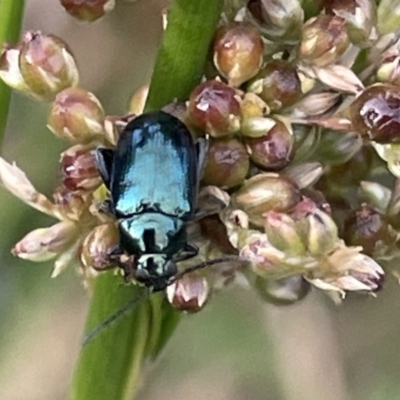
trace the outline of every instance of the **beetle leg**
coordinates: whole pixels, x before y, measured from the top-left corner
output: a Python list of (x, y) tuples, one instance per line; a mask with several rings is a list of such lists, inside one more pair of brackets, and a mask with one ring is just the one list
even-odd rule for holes
[(113, 264), (120, 268), (124, 271), (124, 278), (126, 282), (130, 282), (135, 277), (136, 269), (136, 257), (132, 255), (127, 255), (124, 251), (121, 246), (117, 245), (108, 253), (109, 262)]
[(96, 149), (95, 153), (95, 157), (99, 173), (106, 187), (109, 188), (110, 182), (111, 172), (114, 154), (116, 152), (112, 149), (106, 148), (101, 147)]
[(107, 199), (103, 201), (102, 201), (98, 209), (99, 212), (108, 214), (115, 215), (115, 209), (111, 199)]
[(205, 165), (207, 152), (208, 150), (208, 142), (206, 139), (202, 138), (198, 138), (196, 144), (195, 143), (197, 154), (197, 176), (198, 180), (196, 181), (200, 182), (203, 172), (204, 167)]

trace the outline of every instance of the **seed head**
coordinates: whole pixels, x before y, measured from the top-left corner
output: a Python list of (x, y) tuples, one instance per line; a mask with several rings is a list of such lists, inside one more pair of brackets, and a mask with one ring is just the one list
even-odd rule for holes
[(257, 74), (263, 61), (263, 53), (264, 45), (261, 37), (257, 30), (249, 25), (237, 22), (233, 22), (226, 25), (222, 26), (217, 30), (214, 41), (214, 63), (219, 72), (228, 82), (230, 86), (239, 86)]
[(59, 91), (60, 93), (64, 88), (73, 87), (78, 84), (78, 70), (73, 56), (66, 43), (59, 38), (53, 35), (45, 35), (40, 32), (30, 32), (25, 33), (20, 49), (19, 58), (19, 64), (20, 72), (27, 87), (31, 95), (42, 100), (52, 101)]
[(345, 27), (346, 23), (345, 19), (337, 16), (323, 15), (322, 14), (309, 20), (304, 24), (302, 32), (302, 38), (300, 48), (300, 55), (301, 61), (305, 64), (320, 67), (324, 67), (337, 61), (341, 55), (345, 52), (349, 45), (349, 39)]
[(284, 168), (291, 160), (293, 155), (294, 139), (292, 132), (288, 128), (282, 121), (275, 119), (275, 124), (264, 136), (256, 138), (246, 138), (246, 143), (249, 148), (251, 161), (262, 169), (265, 170), (279, 170)]
[(296, 68), (290, 63), (286, 61), (275, 60), (266, 64), (254, 78), (248, 83), (248, 90), (258, 95), (267, 103), (271, 110), (276, 111), (290, 107), (302, 96), (301, 83)]
[(275, 173), (262, 173), (247, 180), (233, 196), (232, 199), (237, 208), (239, 208), (246, 212), (250, 220), (250, 222), (257, 226), (263, 227), (265, 223), (265, 213), (272, 210), (278, 212), (284, 212), (294, 207), (301, 199), (300, 191), (296, 185), (289, 179), (283, 175)]
[(80, 252), (80, 258), (83, 265), (87, 268), (92, 268), (97, 271), (107, 270), (115, 267), (111, 260), (110, 256), (118, 244), (118, 232), (114, 224), (103, 224), (95, 227), (86, 237), (83, 242)]
[(238, 131), (240, 127), (240, 99), (237, 93), (234, 89), (223, 83), (215, 80), (203, 82), (193, 90), (190, 96), (188, 106), (188, 115), (191, 122), (196, 126), (202, 129), (214, 137), (219, 137), (226, 136)]
[(396, 86), (387, 84), (375, 84), (365, 89), (356, 99), (352, 104), (350, 108), (350, 114), (351, 120), (354, 130), (364, 138), (380, 143), (400, 143), (400, 88)]
[(56, 136), (80, 143), (86, 143), (99, 138), (104, 134), (104, 111), (98, 99), (91, 93), (79, 88), (68, 88), (59, 93), (56, 97), (52, 105), (48, 121), (48, 127)]
[(211, 293), (210, 287), (205, 277), (194, 273), (185, 275), (171, 285), (167, 287), (167, 297), (172, 306), (181, 311), (191, 312), (198, 312), (204, 307)]
[(207, 154), (207, 159), (203, 174), (202, 180), (205, 185), (215, 185), (224, 188), (231, 188), (236, 187), (244, 181), (249, 169), (249, 156), (243, 143), (236, 139), (232, 139), (226, 140), (214, 140), (210, 141)]
[(249, 0), (247, 4), (247, 16), (250, 22), (259, 28), (262, 33), (269, 39), (274, 41), (292, 44), (297, 43), (304, 17), (304, 13), (299, 0)]
[(60, 163), (63, 185), (71, 191), (77, 191), (81, 190), (86, 191), (91, 191), (96, 189), (102, 182), (96, 164), (94, 152), (91, 147), (80, 145), (76, 145), (61, 154)]

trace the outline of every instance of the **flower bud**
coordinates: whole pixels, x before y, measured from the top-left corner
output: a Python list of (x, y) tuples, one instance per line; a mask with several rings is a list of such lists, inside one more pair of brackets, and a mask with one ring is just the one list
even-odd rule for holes
[(235, 90), (227, 85), (221, 82), (215, 80), (211, 80), (198, 85), (192, 92), (189, 99), (188, 110), (188, 115), (192, 123), (214, 137), (219, 137), (229, 135), (239, 130), (240, 126), (240, 99)]
[(338, 16), (346, 20), (346, 26), (350, 41), (358, 46), (367, 46), (371, 39), (376, 39), (376, 33), (371, 36), (377, 18), (375, 5), (373, 0), (330, 0), (325, 7), (325, 13)]
[(21, 44), (17, 44), (19, 45), (13, 46), (4, 45), (3, 50), (0, 56), (0, 77), (6, 85), (10, 86), (13, 89), (29, 94), (29, 89), (24, 80), (21, 74), (19, 63), (19, 59)]
[(294, 275), (288, 277), (275, 280), (271, 279), (266, 279), (259, 276), (255, 279), (254, 286), (260, 296), (266, 301), (275, 305), (291, 305), (303, 299), (310, 291), (310, 284), (300, 275)]
[(296, 230), (297, 230), (296, 222), (289, 216), (285, 214), (272, 211), (268, 211), (265, 216), (265, 231), (269, 240), (273, 246), (289, 255), (297, 255), (304, 254), (305, 250), (305, 246)]
[(248, 117), (250, 118), (243, 119), (240, 132), (244, 137), (251, 138), (260, 138), (265, 136), (267, 132), (268, 132), (276, 126), (276, 120), (270, 117)]
[(270, 108), (259, 96), (254, 93), (246, 92), (243, 97), (241, 104), (241, 114), (243, 120), (254, 117), (264, 117), (270, 113)]
[(49, 101), (53, 100), (56, 94), (66, 88), (78, 85), (78, 70), (73, 56), (66, 43), (56, 36), (50, 35), (44, 35), (39, 32), (34, 32), (30, 31), (25, 34), (21, 47), (19, 58), (19, 65), (22, 77), (29, 89), (29, 93), (35, 97), (40, 99)]
[(248, 172), (250, 163), (249, 160), (245, 145), (236, 139), (230, 139), (228, 140), (212, 140), (209, 145), (202, 180), (203, 184), (219, 186), (225, 188), (232, 188), (242, 184)]
[(252, 271), (257, 275), (267, 278), (279, 276), (282, 272), (282, 268), (284, 265), (285, 257), (285, 253), (275, 248), (268, 240), (267, 235), (257, 231), (248, 230), (245, 236), (243, 232), (240, 244), (240, 248), (239, 257), (245, 259), (250, 263)]
[(85, 21), (92, 22), (100, 18), (113, 9), (115, 5), (115, 0), (92, 0), (88, 1), (76, 0), (60, 0), (61, 4), (68, 13), (74, 17), (80, 20)]
[(362, 246), (364, 253), (370, 256), (374, 254), (375, 249), (383, 244), (388, 244), (394, 241), (390, 234), (389, 225), (384, 215), (363, 203), (360, 210), (356, 211), (345, 223), (343, 238), (348, 245), (355, 246)]
[(249, 0), (247, 4), (247, 16), (251, 22), (259, 28), (262, 34), (266, 36), (269, 40), (293, 44), (297, 42), (303, 21), (304, 15), (300, 2), (297, 0)]
[(376, 74), (378, 81), (395, 85), (400, 87), (400, 50), (397, 44), (389, 49), (383, 55), (380, 61)]
[(338, 229), (336, 224), (328, 214), (316, 208), (305, 217), (305, 234), (307, 238), (306, 244), (310, 253), (314, 255), (325, 255), (330, 253), (335, 247), (338, 241)]
[(335, 16), (324, 15), (320, 14), (319, 16), (311, 19), (306, 22), (303, 27), (302, 37), (299, 57), (304, 64), (320, 67), (323, 67), (336, 62), (349, 46), (349, 39), (345, 28), (346, 22), (343, 18)]
[(400, 88), (389, 84), (376, 84), (365, 89), (355, 100), (350, 107), (350, 117), (354, 130), (364, 138), (380, 143), (400, 143)]
[(39, 262), (48, 260), (53, 258), (67, 248), (72, 242), (77, 234), (77, 230), (76, 225), (70, 222), (64, 221), (54, 225), (49, 228), (45, 228), (37, 229), (29, 233), (13, 247), (12, 253), (20, 258)]
[(80, 145), (76, 145), (61, 154), (60, 163), (63, 185), (72, 191), (82, 190), (87, 191), (95, 190), (102, 182), (96, 163), (94, 152), (94, 150), (85, 146)]
[(86, 143), (100, 136), (104, 133), (104, 111), (98, 99), (91, 93), (79, 88), (68, 88), (59, 93), (53, 102), (48, 121), (48, 128), (57, 136), (81, 143)]
[(251, 161), (262, 169), (271, 170), (276, 170), (283, 169), (291, 161), (293, 153), (294, 138), (288, 128), (282, 121), (275, 119), (276, 124), (263, 136), (258, 138), (246, 138), (246, 143), (250, 150), (250, 157)]
[(281, 110), (290, 107), (295, 104), (302, 94), (301, 87), (301, 82), (295, 67), (285, 61), (275, 60), (268, 63), (249, 83), (247, 89), (251, 92), (255, 93), (261, 97), (269, 106), (274, 111)]
[(282, 175), (274, 173), (264, 173), (254, 176), (246, 181), (237, 192), (233, 195), (232, 199), (235, 205), (247, 213), (251, 223), (262, 228), (265, 224), (265, 213), (272, 210), (278, 212), (284, 212), (289, 210), (295, 206), (301, 199), (300, 189), (289, 179)]
[(110, 260), (110, 255), (119, 242), (118, 236), (118, 232), (114, 224), (103, 224), (95, 227), (85, 238), (82, 245), (80, 257), (83, 265), (88, 268), (90, 267), (98, 271), (108, 270), (115, 267)]
[[(336, 277), (327, 280), (330, 285), (341, 291), (376, 291), (380, 289), (382, 285), (384, 277), (384, 271), (373, 259), (364, 254), (360, 253), (360, 248), (354, 247), (342, 247), (330, 255), (329, 254), (328, 260), (330, 268), (336, 275)], [(337, 277), (340, 272), (342, 276), (338, 278)], [(312, 280), (311, 283), (315, 284)]]
[(183, 276), (172, 284), (167, 287), (166, 292), (168, 300), (173, 307), (181, 311), (192, 312), (198, 312), (204, 307), (211, 293), (211, 290), (205, 277), (195, 273), (191, 273)]
[(221, 75), (228, 80), (229, 86), (239, 86), (257, 74), (263, 61), (263, 50), (264, 46), (262, 38), (256, 29), (246, 24), (237, 22), (233, 22), (226, 25), (222, 26), (217, 30), (214, 41), (214, 63)]

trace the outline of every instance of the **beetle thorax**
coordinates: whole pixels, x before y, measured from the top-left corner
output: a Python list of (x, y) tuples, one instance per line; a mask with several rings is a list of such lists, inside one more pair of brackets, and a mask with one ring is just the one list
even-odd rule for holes
[(121, 220), (119, 225), (121, 246), (130, 254), (142, 255), (149, 254), (164, 254), (170, 257), (182, 249), (186, 240), (186, 234), (182, 220), (159, 213), (148, 213), (138, 214), (126, 219)]

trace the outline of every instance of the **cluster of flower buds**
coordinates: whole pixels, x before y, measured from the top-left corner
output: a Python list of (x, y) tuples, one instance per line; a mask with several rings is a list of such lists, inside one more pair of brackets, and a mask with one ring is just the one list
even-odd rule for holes
[(3, 81), (14, 89), (24, 92), (40, 100), (52, 101), (57, 94), (64, 89), (71, 87), (75, 87), (78, 83), (78, 69), (74, 58), (66, 43), (58, 37), (51, 35), (45, 35), (40, 32), (29, 31), (25, 33), (21, 41), (14, 46), (6, 46), (1, 55), (0, 60), (0, 77)]
[[(371, 182), (379, 157), (387, 162), (391, 173), (400, 178), (400, 155), (398, 91), (398, 42), (381, 29), (383, 11), (388, 7), (383, 1), (377, 7), (373, 0), (320, 2), (312, 11), (299, 1), (248, 0), (240, 2), (228, 2), (224, 20), (215, 35), (212, 50), (213, 73), (206, 74), (209, 78), (193, 90), (187, 103), (187, 115), (182, 118), (192, 127), (209, 137), (209, 147), (202, 179), (203, 185), (214, 185), (229, 191), (231, 201), (218, 215), (227, 230), (226, 236), (241, 258), (249, 260), (254, 274), (246, 273), (247, 280), (269, 301), (288, 303), (304, 297), (310, 284), (324, 290), (344, 293), (348, 291), (377, 291), (381, 285), (383, 271), (377, 260), (394, 259), (398, 254), (398, 235), (395, 221), (399, 214), (398, 199), (390, 189), (376, 186)], [(382, 83), (375, 83), (371, 78), (375, 74)], [(385, 194), (385, 203), (380, 196), (377, 192)]]
[(52, 276), (56, 276), (68, 265), (75, 262), (79, 255), (83, 265), (89, 267), (84, 269), (85, 275), (92, 276), (94, 271), (102, 270), (111, 267), (106, 253), (118, 243), (117, 232), (110, 218), (100, 213), (97, 208), (106, 195), (101, 186), (102, 182), (97, 168), (94, 151), (99, 145), (111, 146), (115, 141), (115, 132), (107, 125), (104, 110), (99, 100), (91, 93), (77, 86), (78, 80), (78, 72), (74, 58), (68, 47), (61, 39), (38, 32), (27, 32), (17, 46), (4, 48), (1, 58), (1, 68), (0, 77), (14, 88), (42, 101), (52, 101), (48, 121), (48, 128), (57, 136), (70, 142), (73, 146), (61, 153), (60, 166), (61, 186), (55, 190), (52, 201), (37, 191), (19, 168), (0, 158), (0, 183), (26, 203), (59, 220), (54, 226), (35, 230), (27, 234), (13, 249), (13, 254), (22, 258), (36, 261), (56, 259)]
[[(208, 145), (198, 202), (206, 217), (188, 225), (189, 237), (200, 249), (198, 257), (180, 263), (182, 270), (204, 261), (228, 255), (238, 259), (180, 277), (167, 290), (167, 298), (178, 309), (192, 312), (200, 310), (207, 302), (213, 289), (221, 288), (232, 282), (242, 282), (253, 287), (265, 300), (278, 304), (290, 304), (303, 298), (312, 286), (342, 295), (349, 291), (374, 292), (381, 288), (383, 269), (378, 263), (398, 257), (400, 201), (400, 40), (397, 30), (400, 20), (396, 13), (389, 14), (389, 1), (358, 0), (306, 2), (298, 0), (229, 0), (212, 43), (204, 80), (192, 90), (187, 102), (167, 105), (164, 110), (183, 120), (196, 137), (207, 137)], [(18, 45), (4, 49), (0, 61), (0, 77), (13, 87), (39, 99), (53, 101), (48, 122), (50, 131), (74, 144), (60, 156), (62, 186), (55, 192), (53, 203), (37, 192), (18, 168), (0, 159), (0, 182), (25, 202), (57, 218), (60, 222), (48, 229), (31, 232), (14, 247), (14, 254), (33, 261), (57, 257), (55, 275), (78, 254), (87, 276), (113, 267), (109, 257), (118, 241), (114, 221), (97, 210), (106, 193), (95, 166), (93, 150), (98, 145), (115, 146), (119, 130), (132, 116), (106, 117), (100, 102), (90, 93), (77, 87), (78, 77), (75, 62), (67, 46), (59, 38), (29, 32)], [(87, 20), (95, 20), (114, 2), (100, 1), (78, 7), (79, 2), (61, 1), (68, 11)], [(135, 114), (143, 113), (148, 87), (144, 86), (131, 98), (130, 111)], [(391, 188), (374, 181), (380, 176), (384, 182), (393, 182), (392, 174), (398, 179)]]

